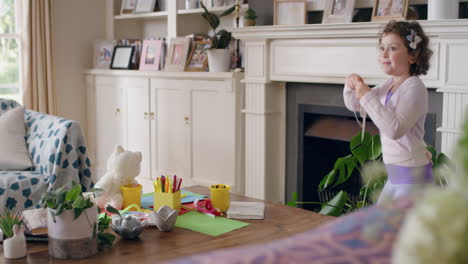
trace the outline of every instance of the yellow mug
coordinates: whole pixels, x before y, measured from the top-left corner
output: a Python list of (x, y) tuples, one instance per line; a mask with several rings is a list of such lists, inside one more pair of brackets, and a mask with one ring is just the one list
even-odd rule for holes
[(231, 187), (230, 185), (220, 184), (214, 184), (209, 187), (210, 191), (210, 195), (213, 207), (216, 208), (220, 209), (222, 212), (226, 212), (228, 210), (230, 203), (230, 191)]
[[(129, 185), (125, 185), (121, 186), (121, 191), (123, 198), (123, 209), (124, 209), (130, 205), (135, 204), (137, 204), (140, 208), (141, 206), (141, 201), (142, 185), (140, 184), (127, 184)], [(129, 210), (134, 211), (138, 211), (138, 209), (139, 208), (133, 207)]]

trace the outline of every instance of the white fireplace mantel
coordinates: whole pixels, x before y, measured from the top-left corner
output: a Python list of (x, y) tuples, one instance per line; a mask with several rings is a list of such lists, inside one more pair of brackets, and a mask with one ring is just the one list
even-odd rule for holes
[[(285, 105), (286, 97), (284, 82), (326, 83), (343, 84), (346, 76), (352, 72), (360, 73), (369, 84), (377, 84), (388, 78), (381, 71), (377, 61), (377, 39), (383, 23), (360, 23), (318, 25), (245, 27), (232, 30), (234, 37), (243, 41), (245, 45), (245, 80), (246, 85), (245, 124), (245, 156), (246, 166), (245, 177), (246, 195), (257, 198), (279, 201), (285, 201)], [(465, 107), (468, 102), (468, 19), (437, 21), (419, 21), (430, 38), (431, 47), (434, 52), (431, 62), (431, 69), (423, 79), (426, 85), (443, 94), (443, 107), (442, 126), (437, 129), (442, 135), (442, 151), (450, 155), (454, 145), (461, 133)]]

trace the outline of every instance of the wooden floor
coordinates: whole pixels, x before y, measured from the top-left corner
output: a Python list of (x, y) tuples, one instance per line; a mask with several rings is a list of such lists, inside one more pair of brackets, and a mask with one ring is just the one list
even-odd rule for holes
[[(215, 237), (176, 227), (170, 232), (161, 232), (155, 228), (149, 228), (142, 232), (139, 240), (118, 240), (113, 247), (105, 250), (92, 257), (80, 260), (61, 260), (49, 258), (48, 254), (47, 243), (27, 243), (28, 253), (25, 259), (14, 260), (3, 260), (3, 247), (0, 254), (0, 263), (26, 263), (30, 264), (41, 263), (107, 263), (111, 264), (124, 263), (136, 263), (140, 264), (151, 263), (208, 251), (216, 249), (270, 242), (275, 239), (283, 238), (307, 230), (334, 219), (334, 217), (325, 216), (316, 213), (271, 202), (265, 202), (265, 220), (241, 220), (251, 224), (247, 226)], [(194, 186), (185, 189), (194, 192), (209, 195), (208, 187)], [(231, 201), (261, 201), (236, 194), (231, 194)]]

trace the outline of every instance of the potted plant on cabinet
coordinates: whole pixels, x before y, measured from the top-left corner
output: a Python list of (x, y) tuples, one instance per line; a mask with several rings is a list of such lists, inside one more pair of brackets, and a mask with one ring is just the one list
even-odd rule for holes
[(82, 193), (82, 188), (80, 184), (73, 182), (72, 187), (68, 190), (64, 187), (45, 193), (42, 198), (41, 203), (43, 206), (48, 207), (47, 218), (49, 251), (49, 255), (55, 258), (64, 259), (74, 259), (85, 258), (96, 254), (98, 249), (97, 234), (97, 224), (98, 208), (91, 200), (90, 196), (84, 197)]
[(209, 71), (212, 72), (224, 72), (229, 71), (231, 60), (231, 53), (228, 48), (232, 38), (231, 32), (229, 32), (224, 29), (217, 31), (216, 30), (220, 23), (220, 17), (226, 16), (230, 14), (235, 10), (235, 5), (225, 11), (218, 17), (216, 14), (209, 12), (203, 3), (200, 3), (205, 12), (202, 15), (204, 19), (208, 22), (213, 31), (213, 36), (210, 37), (212, 43), (211, 48), (207, 51)]
[(26, 254), (26, 242), (24, 234), (23, 223), (22, 218), (20, 213), (11, 211), (9, 209), (5, 208), (3, 213), (0, 216), (0, 228), (6, 238), (3, 242), (3, 249), (5, 258), (10, 259), (16, 259), (24, 257)]
[(252, 9), (250, 8), (246, 10), (244, 18), (244, 26), (254, 26), (256, 25), (256, 21), (255, 20), (257, 17), (256, 12)]

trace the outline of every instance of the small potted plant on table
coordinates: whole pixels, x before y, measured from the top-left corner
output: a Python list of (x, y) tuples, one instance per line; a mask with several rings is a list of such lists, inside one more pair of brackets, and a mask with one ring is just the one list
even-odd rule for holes
[(98, 209), (96, 205), (91, 201), (91, 197), (84, 197), (82, 193), (82, 188), (80, 184), (72, 183), (72, 187), (68, 190), (63, 186), (53, 191), (49, 191), (43, 195), (41, 203), (48, 208), (47, 218), (49, 251), (49, 255), (55, 258), (64, 259), (76, 259), (85, 258), (96, 254), (98, 250), (97, 233), (97, 225)]
[(16, 259), (24, 257), (26, 254), (26, 242), (24, 234), (23, 223), (22, 218), (20, 213), (15, 212), (8, 210), (10, 209), (5, 208), (3, 213), (0, 216), (0, 228), (6, 238), (3, 242), (3, 249), (5, 258), (10, 259)]

